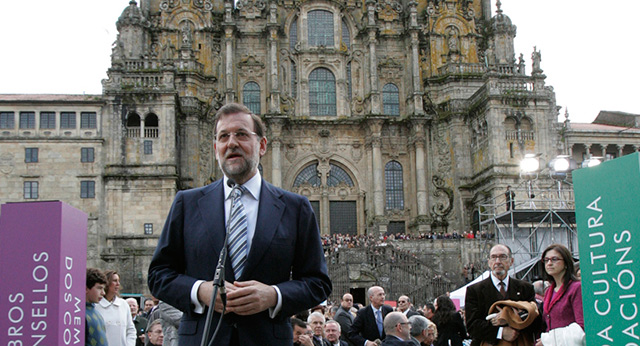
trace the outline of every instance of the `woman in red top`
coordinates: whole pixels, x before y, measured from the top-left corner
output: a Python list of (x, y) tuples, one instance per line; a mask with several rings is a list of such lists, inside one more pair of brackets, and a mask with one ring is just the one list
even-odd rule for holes
[[(583, 310), (581, 292), (581, 284), (575, 273), (574, 263), (570, 252), (565, 246), (558, 244), (552, 244), (543, 251), (541, 260), (544, 267), (544, 278), (552, 284), (545, 292), (542, 315), (547, 327), (546, 332), (559, 328), (565, 327), (574, 322), (578, 324), (584, 330)], [(537, 340), (536, 346), (547, 346), (542, 344), (541, 340)]]

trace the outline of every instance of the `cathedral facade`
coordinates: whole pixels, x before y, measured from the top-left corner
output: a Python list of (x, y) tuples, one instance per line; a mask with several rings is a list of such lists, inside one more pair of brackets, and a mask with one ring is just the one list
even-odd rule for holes
[(244, 103), (267, 124), (268, 149), (260, 164), (261, 175), (273, 184), (307, 196), (314, 207), (322, 234), (369, 234), (447, 232), (475, 229), (474, 214), (480, 204), (501, 195), (508, 184), (519, 185), (518, 164), (526, 153), (537, 153), (545, 163), (568, 150), (563, 124), (558, 122), (558, 109), (552, 87), (546, 85), (539, 54), (534, 48), (530, 65), (513, 51), (516, 27), (500, 9), (493, 15), (490, 0), (238, 0), (145, 0), (139, 4), (132, 0), (117, 20), (118, 35), (101, 95), (0, 95), (0, 171), (6, 178), (0, 184), (6, 193), (0, 202), (60, 199), (89, 214), (89, 265), (118, 268), (134, 292), (146, 292), (146, 269), (176, 191), (201, 186), (223, 177), (214, 156), (213, 114), (226, 102)]

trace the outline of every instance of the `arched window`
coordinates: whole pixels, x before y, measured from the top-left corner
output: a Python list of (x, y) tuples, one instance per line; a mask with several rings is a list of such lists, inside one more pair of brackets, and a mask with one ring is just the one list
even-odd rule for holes
[(243, 101), (244, 105), (248, 107), (254, 114), (259, 115), (261, 111), (260, 100), (260, 88), (258, 84), (254, 82), (248, 82), (244, 85), (243, 92)]
[(340, 167), (330, 163), (330, 171), (327, 178), (327, 186), (336, 186), (340, 184), (340, 183), (344, 183), (349, 186), (354, 186), (353, 181), (346, 171)]
[(317, 162), (306, 167), (299, 173), (294, 182), (294, 187), (297, 187), (307, 183), (314, 187), (317, 187), (321, 185), (321, 181), (320, 176), (317, 170)]
[(350, 47), (350, 34), (348, 26), (346, 23), (345, 19), (343, 17), (342, 22), (342, 42), (347, 48), (348, 50)]
[(140, 117), (137, 113), (133, 112), (127, 116), (126, 123), (127, 137), (140, 137), (141, 119)]
[(297, 19), (296, 17), (291, 24), (289, 31), (289, 38), (290, 50), (294, 50), (297, 43)]
[(403, 172), (401, 164), (396, 161), (389, 161), (385, 166), (386, 199), (386, 210), (400, 210), (404, 209), (403, 184)]
[(154, 138), (158, 137), (159, 126), (158, 125), (158, 118), (156, 114), (150, 113), (145, 117), (144, 124), (144, 137), (147, 138)]
[(529, 131), (533, 130), (531, 121), (528, 118), (524, 117), (521, 120), (520, 129), (523, 131)]
[(396, 116), (400, 114), (399, 109), (399, 94), (398, 87), (391, 83), (384, 85), (382, 92), (383, 100), (383, 111), (384, 115), (391, 115)]
[(310, 73), (309, 78), (309, 105), (310, 115), (336, 115), (336, 90), (335, 77), (331, 71), (325, 68), (317, 68)]
[(325, 10), (316, 10), (308, 12), (308, 41), (310, 46), (318, 46), (333, 47), (335, 46), (334, 39), (334, 32), (333, 13)]

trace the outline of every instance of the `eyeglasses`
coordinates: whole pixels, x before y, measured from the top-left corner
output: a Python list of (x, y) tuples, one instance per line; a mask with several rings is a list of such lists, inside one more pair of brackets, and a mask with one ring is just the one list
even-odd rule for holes
[(405, 303), (408, 301), (402, 300), (398, 300), (398, 303)]
[(489, 259), (492, 260), (499, 260), (504, 261), (508, 259), (509, 257), (509, 256), (505, 254), (502, 254), (498, 255), (490, 255)]
[(546, 257), (542, 259), (542, 262), (545, 264), (549, 262), (549, 261), (554, 264), (558, 262), (558, 261), (562, 261), (563, 259), (558, 257), (554, 257), (548, 258)]
[(411, 322), (401, 322), (397, 324), (404, 325), (411, 325)]
[(233, 135), (238, 142), (246, 142), (250, 140), (251, 139), (251, 135), (257, 135), (257, 133), (250, 131), (238, 130), (240, 131), (232, 132), (220, 132), (220, 133), (216, 135), (216, 141), (223, 143), (227, 143), (230, 139), (232, 135)]

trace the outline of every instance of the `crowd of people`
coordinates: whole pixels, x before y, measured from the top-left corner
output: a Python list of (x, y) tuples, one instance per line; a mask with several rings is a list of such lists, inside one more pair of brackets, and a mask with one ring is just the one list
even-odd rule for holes
[[(483, 342), (496, 343), (501, 340), (512, 344), (537, 346), (554, 345), (557, 338), (575, 335), (576, 345), (580, 345), (584, 321), (582, 316), (581, 291), (578, 268), (567, 248), (558, 244), (551, 245), (542, 254), (540, 262), (544, 270), (544, 278), (532, 284), (506, 276), (513, 261), (509, 247), (500, 244), (492, 247), (488, 261), (491, 274), (489, 278), (469, 287), (464, 308), (458, 309), (448, 294), (440, 296), (431, 304), (415, 305), (406, 294), (398, 297), (395, 308), (385, 304), (385, 290), (378, 285), (368, 289), (368, 306), (355, 303), (351, 293), (344, 293), (339, 302), (327, 302), (291, 316), (290, 320), (294, 345), (311, 346), (371, 346), (375, 345), (448, 346), (479, 345)], [(178, 330), (183, 313), (170, 305), (151, 297), (139, 302), (136, 298), (122, 299), (119, 295), (121, 285), (118, 273), (111, 270), (103, 271), (93, 268), (87, 268), (86, 344), (120, 346), (178, 345)], [(497, 312), (493, 318), (486, 318), (493, 311)], [(565, 330), (571, 325), (579, 330)]]
[(343, 234), (337, 233), (335, 234), (322, 236), (323, 247), (328, 249), (351, 248), (370, 246), (380, 246), (390, 241), (437, 239), (493, 239), (494, 235), (485, 231), (474, 232), (470, 230), (463, 232), (455, 230), (443, 232), (433, 232), (423, 233), (416, 235), (401, 233), (391, 234), (377, 237), (370, 235), (365, 235)]
[(136, 298), (131, 297), (124, 299), (120, 297), (120, 277), (117, 271), (110, 270), (102, 271), (96, 268), (87, 268), (86, 277), (86, 318), (85, 333), (86, 345), (97, 346), (178, 346), (177, 330), (182, 316), (182, 312), (152, 296), (144, 297), (140, 301)]
[(542, 254), (540, 262), (544, 272), (544, 279), (531, 283), (508, 277), (507, 273), (514, 261), (509, 247), (499, 244), (491, 249), (488, 264), (491, 271), (491, 277), (468, 287), (464, 308), (458, 309), (448, 294), (440, 296), (431, 304), (414, 306), (408, 296), (402, 295), (397, 299), (395, 308), (385, 304), (385, 293), (383, 287), (373, 286), (368, 291), (369, 306), (354, 305), (352, 294), (345, 293), (340, 302), (317, 307), (291, 317), (294, 345), (317, 346), (371, 346), (378, 345), (445, 346), (480, 345), (484, 344), (545, 346), (558, 344), (559, 338), (572, 341), (571, 345), (584, 345), (584, 326), (579, 275), (570, 252), (564, 245), (552, 244)]

